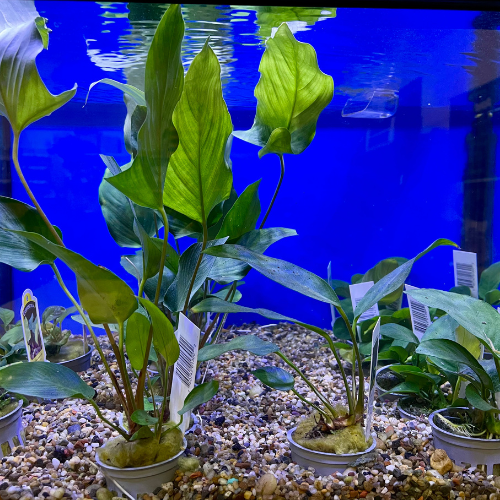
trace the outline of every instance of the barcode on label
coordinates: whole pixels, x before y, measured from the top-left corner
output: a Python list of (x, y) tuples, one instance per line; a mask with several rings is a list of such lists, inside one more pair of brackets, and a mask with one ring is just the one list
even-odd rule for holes
[[(378, 316), (379, 312), (378, 309), (377, 304), (374, 304), (373, 306), (362, 314), (359, 319), (362, 321)], [(360, 301), (361, 301), (363, 297), (356, 297), (354, 298), (355, 304), (355, 309)]]
[(175, 369), (176, 373), (179, 377), (182, 382), (186, 387), (190, 388), (194, 373), (194, 367), (196, 366), (195, 359), (195, 347), (190, 343), (182, 336), (179, 339), (179, 344), (180, 352), (179, 357), (176, 363)]
[(474, 265), (472, 264), (460, 263), (456, 263), (456, 278), (457, 286), (466, 286), (470, 288), (474, 288), (475, 282)]
[(411, 311), (413, 333), (423, 335), (430, 324), (430, 320), (428, 311), (427, 307), (423, 304), (419, 302), (412, 299), (409, 299)]

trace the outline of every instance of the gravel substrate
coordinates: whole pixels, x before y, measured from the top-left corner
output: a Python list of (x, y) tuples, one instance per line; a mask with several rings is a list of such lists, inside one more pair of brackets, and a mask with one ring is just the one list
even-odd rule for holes
[[(179, 472), (175, 480), (144, 496), (144, 500), (227, 500), (248, 500), (321, 499), (344, 500), (358, 498), (373, 500), (406, 499), (411, 500), (464, 498), (479, 500), (500, 500), (500, 478), (470, 469), (440, 474), (430, 466), (430, 456), (433, 451), (431, 429), (425, 420), (401, 421), (394, 403), (376, 404), (372, 429), (377, 441), (377, 450), (359, 464), (333, 476), (316, 476), (312, 470), (304, 470), (291, 461), (286, 433), (308, 409), (292, 394), (270, 391), (249, 373), (260, 365), (281, 363), (273, 355), (260, 358), (243, 352), (227, 354), (209, 363), (206, 379), (215, 378), (220, 381), (220, 391), (214, 399), (199, 409), (200, 424), (187, 436), (188, 446), (185, 454), (199, 458), (199, 466), (194, 470)], [(94, 462), (96, 448), (117, 434), (102, 424), (91, 405), (75, 400), (33, 403), (24, 409), (26, 446), (14, 448), (11, 456), (3, 458), (0, 467), (0, 499), (93, 498), (111, 500), (113, 495), (102, 488), (106, 483)], [(343, 388), (334, 357), (325, 349), (317, 335), (299, 327), (281, 324), (277, 325), (233, 327), (223, 333), (223, 342), (241, 333), (254, 333), (281, 346), (283, 352), (323, 388), (332, 400), (343, 399)], [(92, 368), (82, 375), (98, 392), (97, 400), (107, 418), (117, 422), (120, 407), (113, 394), (108, 377), (95, 353)], [(296, 388), (311, 401), (315, 398), (298, 379)], [(112, 351), (103, 339), (102, 343), (107, 358), (113, 363)]]

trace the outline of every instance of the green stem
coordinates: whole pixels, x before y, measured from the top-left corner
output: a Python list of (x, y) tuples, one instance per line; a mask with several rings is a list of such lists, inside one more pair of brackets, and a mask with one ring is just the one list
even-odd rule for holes
[(285, 168), (283, 155), (279, 155), (281, 168), (280, 177), (272, 199), (264, 217), (259, 228), (260, 229), (262, 229), (270, 213), (276, 199), (282, 183), (284, 176), (285, 172)]
[[(165, 374), (162, 389), (163, 389), (162, 393), (163, 399), (161, 405), (159, 420), (159, 426), (157, 435), (159, 440), (161, 439), (163, 423), (164, 416), (167, 398), (168, 393), (171, 386), (168, 382), (169, 382), (169, 367), (165, 365), (165, 371), (164, 369)], [(181, 421), (182, 423), (182, 418)]]
[(64, 243), (37, 201), (28, 184), (22, 172), (19, 162), (19, 134), (15, 133), (14, 135), (12, 157), (17, 173), (29, 197), (50, 231), (53, 235), (56, 241), (59, 245), (64, 247)]
[(326, 418), (329, 419), (331, 418), (322, 410), (316, 405), (310, 401), (309, 401), (304, 397), (297, 392), (296, 389), (292, 389), (292, 392), (302, 401), (313, 408)]
[(130, 438), (128, 434), (118, 426), (115, 426), (112, 422), (105, 418), (100, 410), (100, 409), (95, 401), (91, 399), (86, 400), (90, 403), (91, 403), (99, 417), (102, 420), (109, 426), (114, 430), (117, 432), (128, 441)]
[(138, 297), (141, 298), (143, 297), (144, 289), (146, 281), (143, 276), (140, 282), (138, 292)]
[[(168, 245), (169, 226), (168, 221), (167, 215), (164, 208), (162, 206), (161, 211), (164, 227), (164, 238), (161, 255), (159, 270), (158, 281), (155, 296), (154, 303), (156, 306), (158, 305), (161, 288), (163, 273)], [(149, 349), (145, 352), (149, 353)]]

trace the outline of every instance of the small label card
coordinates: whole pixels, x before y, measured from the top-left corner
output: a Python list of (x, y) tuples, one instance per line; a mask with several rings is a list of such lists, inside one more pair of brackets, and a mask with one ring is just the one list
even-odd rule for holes
[(40, 324), (40, 318), (37, 300), (30, 289), (26, 289), (23, 294), (22, 298), (21, 315), (22, 325), (28, 360), (29, 362), (36, 361), (46, 361), (46, 354)]
[[(177, 424), (181, 418), (178, 412), (184, 405), (184, 400), (194, 387), (195, 381), (197, 363), (198, 349), (200, 338), (200, 329), (183, 314), (179, 313), (179, 320), (178, 329), (176, 332), (176, 337), (178, 341), (180, 349), (180, 355), (174, 366), (170, 403), (169, 407), (170, 411), (170, 419)], [(186, 413), (183, 417), (183, 421), (179, 428), (184, 435), (189, 426), (190, 420), (190, 415)]]
[(372, 338), (372, 344), (370, 368), (370, 380), (367, 413), (365, 424), (365, 439), (368, 440), (370, 436), (375, 394), (375, 383), (378, 360), (378, 356), (380, 336), (380, 318), (379, 318), (374, 328)]
[[(335, 320), (335, 308), (331, 303), (330, 305), (332, 321), (331, 323), (332, 331), (334, 326)], [(331, 286), (331, 261), (330, 261), (327, 268), (327, 281), (330, 286)]]
[[(360, 284), (349, 285), (351, 297), (353, 311), (355, 310), (357, 305), (361, 300), (370, 288), (375, 284), (372, 280), (367, 282), (359, 283)], [(371, 308), (366, 311), (360, 316), (359, 321), (363, 321), (379, 315), (379, 311), (377, 302)]]
[[(407, 295), (411, 319), (413, 333), (416, 335), (419, 340), (422, 338), (426, 330), (431, 324), (431, 320), (429, 310), (429, 308), (425, 305), (411, 297), (412, 296)], [(419, 288), (412, 286), (405, 284), (405, 291), (417, 289)]]
[(465, 286), (469, 287), (474, 298), (478, 298), (478, 287), (477, 264), (477, 257), (476, 253), (456, 250), (453, 250), (453, 258), (454, 274), (455, 286)]

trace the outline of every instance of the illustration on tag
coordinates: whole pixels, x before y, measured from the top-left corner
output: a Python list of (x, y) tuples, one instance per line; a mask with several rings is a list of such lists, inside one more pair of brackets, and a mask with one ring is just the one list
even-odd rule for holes
[(44, 344), (40, 326), (40, 319), (37, 300), (30, 289), (27, 289), (23, 294), (21, 312), (22, 325), (28, 360), (29, 361), (46, 361), (46, 356)]

